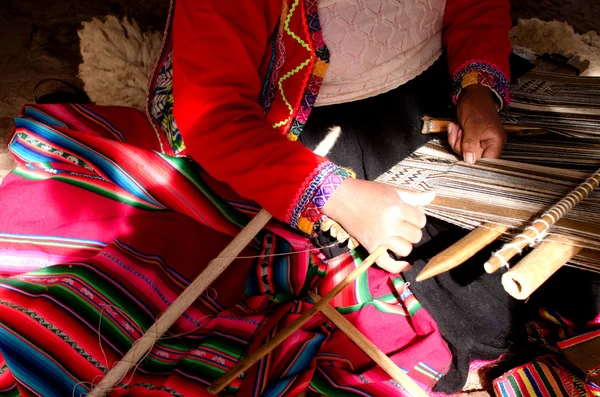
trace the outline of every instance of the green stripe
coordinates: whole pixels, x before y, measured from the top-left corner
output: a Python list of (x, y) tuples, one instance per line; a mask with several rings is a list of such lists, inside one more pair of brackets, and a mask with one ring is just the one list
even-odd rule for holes
[[(140, 308), (137, 302), (132, 301), (130, 297), (123, 292), (124, 288), (114, 280), (109, 281), (105, 278), (107, 276), (82, 265), (56, 265), (43, 268), (29, 274), (48, 276), (73, 277), (88, 285), (94, 291), (98, 293), (116, 307), (124, 312), (136, 322), (143, 329), (148, 328), (154, 323), (156, 319)], [(49, 286), (50, 291), (54, 288), (67, 289), (67, 286)]]
[(524, 397), (515, 378), (517, 376), (515, 375), (510, 375), (507, 379), (511, 385), (511, 386), (513, 390), (512, 390), (515, 394), (516, 397)]
[(130, 337), (126, 336), (113, 322), (106, 319), (100, 323), (100, 311), (88, 304), (81, 296), (62, 286), (54, 286), (46, 287), (18, 281), (14, 280), (1, 280), (5, 284), (12, 285), (22, 290), (30, 293), (45, 294), (51, 296), (68, 309), (60, 308), (67, 311), (71, 314), (76, 314), (86, 322), (98, 329), (98, 324), (100, 324), (100, 332), (106, 339), (111, 341), (119, 351), (126, 351), (131, 347), (132, 343)]
[(331, 385), (331, 384), (320, 372), (316, 371), (309, 385), (316, 390), (321, 394), (328, 396), (343, 397), (352, 397), (356, 396), (356, 394), (345, 390), (339, 389)]
[[(358, 303), (363, 304), (371, 302), (373, 298), (370, 292), (368, 284), (368, 272), (363, 272), (355, 281), (355, 286), (357, 294)], [(357, 250), (352, 250), (351, 253), (353, 259), (357, 267), (362, 264), (363, 260)]]
[(542, 380), (546, 389), (550, 392), (553, 397), (558, 397), (558, 396), (555, 392), (555, 391), (544, 372), (542, 366), (536, 361), (533, 362), (533, 367), (538, 374)]
[(46, 176), (42, 176), (37, 173), (34, 173), (19, 167), (14, 170), (15, 173), (20, 176), (30, 180), (44, 180), (51, 179), (66, 183), (100, 195), (102, 196), (131, 206), (137, 208), (150, 211), (164, 211), (164, 209), (158, 208), (143, 201), (135, 200), (128, 196), (122, 195), (100, 187), (91, 183), (59, 175)]
[(191, 166), (190, 161), (180, 158), (168, 156), (160, 153), (156, 153), (161, 157), (170, 165), (187, 178), (197, 189), (201, 191), (204, 196), (209, 199), (214, 206), (233, 224), (241, 228), (247, 225), (249, 219), (245, 216), (231, 207), (227, 202), (213, 192)]

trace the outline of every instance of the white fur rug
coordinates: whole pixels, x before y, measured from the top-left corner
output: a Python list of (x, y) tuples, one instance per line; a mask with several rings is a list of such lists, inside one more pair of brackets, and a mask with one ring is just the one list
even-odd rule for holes
[[(126, 19), (119, 21), (115, 16), (108, 16), (104, 20), (94, 19), (90, 22), (84, 22), (79, 32), (81, 53), (83, 61), (79, 69), (79, 76), (83, 81), (86, 92), (95, 103), (102, 105), (117, 105), (134, 107), (141, 110), (144, 108), (147, 88), (147, 80), (159, 51), (161, 43), (161, 34), (155, 31), (143, 33), (135, 21)], [(569, 24), (557, 21), (545, 22), (538, 19), (521, 20), (510, 32), (511, 43), (516, 46), (524, 47), (538, 54), (558, 52), (562, 51), (573, 54), (590, 61), (590, 67), (582, 74), (588, 76), (600, 76), (600, 37), (595, 31), (577, 35)]]
[(517, 26), (513, 27), (510, 32), (511, 41), (513, 45), (527, 48), (538, 54), (551, 53), (557, 53), (562, 51), (576, 55), (583, 59), (590, 61), (590, 67), (581, 74), (584, 76), (600, 76), (600, 36), (594, 31), (589, 32), (581, 35), (574, 32), (574, 30), (568, 23), (556, 21), (545, 22), (536, 18), (524, 20), (519, 18)]
[(83, 60), (79, 68), (79, 76), (84, 83), (84, 88), (91, 100), (100, 105), (114, 105), (127, 106), (143, 109), (145, 102), (148, 77), (161, 47), (161, 34), (155, 31), (142, 33), (137, 23), (133, 20), (124, 19), (120, 22), (115, 16), (108, 16), (102, 21), (95, 18), (89, 22), (84, 22), (78, 33), (80, 40), (80, 48)]

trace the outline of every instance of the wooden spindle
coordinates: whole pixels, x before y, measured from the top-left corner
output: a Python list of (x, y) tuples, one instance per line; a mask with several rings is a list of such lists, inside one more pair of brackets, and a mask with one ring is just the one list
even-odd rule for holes
[(416, 281), (419, 282), (438, 275), (442, 273), (450, 270), (460, 265), (497, 239), (509, 228), (505, 226), (491, 223), (487, 223), (476, 228), (464, 237), (442, 252), (432, 258), (416, 277)]
[(501, 267), (507, 265), (509, 260), (519, 253), (528, 245), (539, 242), (540, 238), (548, 232), (550, 227), (560, 219), (578, 203), (586, 197), (600, 184), (600, 169), (599, 169), (546, 212), (539, 218), (533, 221), (522, 233), (518, 235), (509, 243), (503, 246), (500, 250), (493, 254), (490, 258), (484, 265), (486, 272), (493, 273)]

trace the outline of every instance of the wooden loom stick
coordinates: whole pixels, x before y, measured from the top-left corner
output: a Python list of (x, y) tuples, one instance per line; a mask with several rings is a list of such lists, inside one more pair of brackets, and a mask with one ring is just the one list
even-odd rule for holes
[(416, 277), (416, 281), (419, 282), (438, 275), (442, 273), (450, 270), (460, 265), (498, 238), (509, 229), (505, 226), (491, 223), (487, 223), (478, 227), (448, 248), (435, 256), (431, 259)]
[[(424, 135), (442, 133), (448, 133), (448, 125), (452, 122), (456, 123), (456, 121), (451, 119), (435, 118), (427, 116), (424, 116), (420, 119), (423, 121), (423, 125), (421, 133)], [(506, 133), (513, 135), (526, 135), (528, 136), (545, 134), (547, 132), (543, 128), (521, 125), (507, 124), (503, 124), (503, 127)]]
[(158, 319), (139, 339), (135, 341), (130, 349), (122, 359), (113, 367), (90, 393), (89, 397), (103, 396), (110, 392), (145, 355), (151, 350), (155, 343), (175, 322), (203, 292), (211, 284), (221, 275), (239, 254), (264, 227), (272, 217), (264, 208), (245, 227), (223, 250), (208, 266), (182, 293), (167, 309)]
[(502, 276), (502, 284), (505, 290), (512, 296), (517, 299), (523, 300), (527, 298), (560, 268), (581, 251), (583, 247), (579, 246), (575, 246), (573, 240), (561, 236), (557, 236), (550, 240), (544, 241)]
[[(330, 320), (346, 335), (366, 354), (377, 364), (408, 393), (411, 397), (426, 397), (429, 395), (415, 383), (414, 380), (404, 373), (395, 363), (361, 332), (342, 315), (330, 305), (326, 304), (321, 307), (320, 311)], [(321, 298), (316, 294), (309, 291), (309, 296), (317, 303)]]
[(224, 374), (212, 383), (208, 389), (209, 393), (215, 394), (221, 391), (241, 374), (274, 349), (296, 331), (321, 309), (324, 305), (328, 305), (331, 300), (342, 290), (370, 267), (376, 260), (380, 256), (387, 253), (387, 249), (381, 245), (369, 255), (366, 259), (338, 284), (310, 308), (299, 317), (282, 330), (272, 339), (267, 342), (249, 355), (244, 359), (238, 362)]
[(493, 273), (501, 267), (506, 266), (511, 258), (518, 254), (528, 245), (537, 243), (548, 232), (550, 227), (554, 224), (566, 213), (582, 200), (600, 184), (600, 169), (599, 169), (562, 199), (539, 218), (533, 221), (522, 233), (518, 235), (509, 243), (503, 246), (500, 250), (493, 254), (490, 258), (484, 265), (486, 272)]

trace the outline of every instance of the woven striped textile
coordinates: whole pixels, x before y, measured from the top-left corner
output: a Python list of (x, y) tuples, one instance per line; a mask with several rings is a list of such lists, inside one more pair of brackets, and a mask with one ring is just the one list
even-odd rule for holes
[(584, 326), (577, 326), (572, 322), (555, 312), (541, 309), (539, 319), (529, 323), (527, 329), (530, 343), (538, 345), (550, 354), (538, 358), (534, 361), (513, 369), (494, 381), (494, 390), (497, 397), (587, 397), (600, 396), (600, 387), (597, 382), (595, 370), (600, 364), (600, 315)]
[[(10, 150), (20, 164), (2, 183), (0, 194), (0, 395), (84, 396), (125, 353), (258, 210), (254, 204), (237, 196), (231, 189), (214, 180), (188, 159), (162, 155), (158, 138), (143, 114), (132, 109), (73, 105), (24, 106), (10, 140)], [(354, 251), (327, 262), (310, 245), (308, 240), (275, 220), (255, 238), (228, 270), (192, 305), (133, 372), (122, 380), (111, 396), (207, 396), (206, 386), (311, 306), (305, 291), (315, 288), (323, 295), (365, 257)], [(226, 395), (253, 396), (292, 396), (308, 389), (334, 396), (403, 396), (404, 392), (343, 334), (335, 329), (321, 314), (317, 316), (227, 388)], [(373, 268), (332, 302), (345, 316), (425, 389), (430, 389), (449, 366), (452, 357), (431, 316), (421, 307), (402, 278)]]

